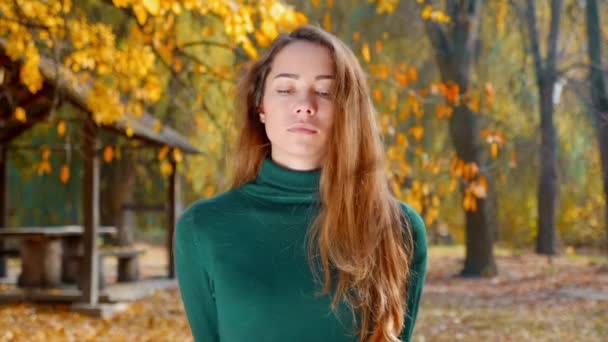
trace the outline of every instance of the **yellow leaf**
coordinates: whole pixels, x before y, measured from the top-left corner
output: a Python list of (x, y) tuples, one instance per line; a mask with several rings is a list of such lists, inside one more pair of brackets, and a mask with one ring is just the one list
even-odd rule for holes
[(494, 89), (491, 83), (486, 83), (484, 87), (484, 92), (487, 97), (492, 97), (494, 94)]
[(144, 0), (142, 1), (143, 5), (148, 12), (153, 15), (158, 15), (160, 10), (160, 1), (158, 0)]
[(381, 101), (383, 97), (381, 89), (377, 88), (373, 90), (373, 93), (374, 99), (379, 102)]
[(432, 6), (428, 5), (426, 5), (422, 10), (421, 15), (423, 19), (427, 20), (431, 17), (432, 11)]
[(397, 81), (400, 86), (405, 87), (408, 85), (408, 80), (409, 82), (407, 75), (403, 73), (397, 73), (395, 76), (395, 77)]
[(324, 17), (324, 29), (327, 31), (331, 31), (332, 27), (332, 23), (331, 19), (330, 14), (331, 13), (327, 12)]
[(38, 169), (37, 171), (38, 175), (49, 174), (50, 174), (52, 170), (50, 162), (48, 160), (44, 160), (38, 165)]
[(57, 125), (57, 132), (60, 137), (62, 137), (65, 135), (66, 129), (66, 124), (64, 120), (60, 120)]
[(308, 23), (308, 18), (304, 14), (300, 12), (296, 12), (295, 15), (295, 24), (298, 25), (303, 25)]
[(386, 153), (389, 160), (398, 160), (400, 155), (398, 150), (397, 150), (395, 146), (389, 146)]
[(477, 210), (477, 200), (475, 196), (469, 191), (466, 191), (464, 198), (463, 206), (466, 211), (470, 211), (473, 212)]
[(272, 21), (268, 20), (264, 20), (262, 23), (261, 28), (262, 33), (269, 39), (272, 40), (277, 37), (279, 33), (277, 27), (277, 25)]
[(173, 149), (173, 154), (174, 160), (178, 163), (180, 163), (183, 159), (183, 157), (180, 149), (176, 148)]
[(408, 119), (410, 114), (409, 112), (409, 108), (406, 106), (404, 106), (400, 112), (399, 115), (399, 119), (403, 121)]
[(311, 3), (314, 8), (315, 8), (319, 7), (320, 3), (320, 0), (311, 0)]
[(205, 197), (208, 198), (214, 195), (215, 193), (215, 189), (213, 185), (208, 185), (205, 189)]
[(68, 165), (66, 164), (65, 164), (61, 167), (60, 174), (60, 181), (64, 184), (65, 184), (69, 181), (70, 175), (70, 170)]
[(249, 57), (253, 59), (257, 59), (258, 55), (258, 53), (255, 47), (250, 40), (246, 37), (244, 38), (243, 39), (242, 46), (245, 51)]
[[(264, 48), (268, 46), (270, 43), (269, 39), (262, 33), (258, 31), (257, 31), (255, 32), (254, 33), (254, 37), (257, 42), (259, 46)], [(199, 72), (202, 72), (200, 71), (196, 70)]]
[(128, 125), (126, 128), (125, 132), (126, 132), (127, 137), (129, 137), (129, 138), (133, 136), (134, 132), (132, 127)]
[(173, 173), (173, 168), (170, 162), (166, 160), (163, 160), (160, 167), (161, 174), (165, 175), (169, 175)]
[(163, 146), (159, 151), (158, 156), (158, 160), (163, 160), (165, 159), (167, 155), (170, 150), (169, 146)]
[(422, 108), (418, 98), (415, 92), (411, 91), (410, 92), (408, 98), (408, 104), (409, 104), (412, 111), (415, 115), (419, 119), (423, 114)]
[(375, 43), (375, 49), (376, 53), (381, 53), (382, 49), (382, 42), (380, 40), (376, 40)]
[(407, 137), (402, 133), (398, 133), (396, 136), (396, 140), (398, 145), (405, 147), (407, 147), (408, 141), (407, 142)]
[(479, 98), (477, 95), (473, 95), (471, 99), (469, 101), (468, 106), (472, 112), (479, 112), (480, 107), (480, 103)]
[(133, 8), (133, 12), (134, 12), (138, 22), (140, 25), (144, 25), (147, 19), (147, 14), (146, 10), (143, 6), (139, 4), (135, 4), (132, 8)]
[(50, 158), (51, 150), (45, 145), (44, 145), (40, 148), (42, 157), (43, 160), (48, 160)]
[(353, 37), (352, 37), (354, 41), (358, 41), (360, 38), (360, 33), (358, 32), (354, 32), (353, 35)]
[(436, 117), (439, 119), (446, 118), (450, 118), (452, 115), (453, 111), (452, 107), (446, 104), (438, 104), (436, 107)]
[(492, 143), (491, 146), (491, 157), (495, 159), (498, 155), (498, 147), (497, 143)]
[(363, 43), (362, 46), (362, 55), (365, 61), (369, 63), (371, 61), (371, 57), (370, 53), (369, 46), (367, 43)]
[(175, 72), (179, 73), (182, 70), (183, 64), (180, 58), (174, 58), (173, 65)]
[(408, 76), (410, 81), (416, 82), (418, 80), (418, 76), (417, 69), (413, 68), (410, 68), (408, 71)]
[(25, 110), (21, 107), (17, 107), (15, 110), (14, 115), (16, 120), (20, 122), (24, 122), (27, 121), (27, 118)]
[(25, 56), (26, 58), (20, 69), (20, 79), (22, 83), (26, 86), (31, 93), (35, 93), (42, 88), (43, 84), (43, 78), (40, 73), (39, 66), (39, 56), (38, 51), (33, 45), (27, 49)]
[(113, 0), (114, 7), (115, 6), (119, 8), (128, 6), (129, 2), (129, 0)]
[(419, 141), (421, 140), (424, 134), (424, 128), (422, 125), (418, 124), (409, 129), (409, 133), (413, 135), (416, 140)]
[(158, 120), (157, 119), (154, 123), (153, 130), (157, 133), (159, 133), (161, 131), (162, 127), (162, 125), (160, 121)]
[(105, 146), (103, 152), (103, 160), (107, 163), (111, 162), (113, 160), (114, 156), (114, 151), (112, 146), (108, 145), (109, 146)]

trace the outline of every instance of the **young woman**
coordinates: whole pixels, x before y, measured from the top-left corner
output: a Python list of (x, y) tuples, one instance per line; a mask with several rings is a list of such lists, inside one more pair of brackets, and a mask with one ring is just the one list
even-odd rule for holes
[(236, 155), (235, 181), (232, 190), (209, 199), (197, 201), (182, 214), (176, 227), (175, 258), (179, 287), (192, 332), (197, 342), (283, 342), (410, 341), (417, 314), (426, 272), (427, 248), (424, 222), (411, 207), (395, 199), (389, 190), (383, 146), (363, 70), (351, 50), (335, 36), (313, 26), (305, 26), (277, 38), (260, 60), (254, 63), (240, 82), (237, 103), (242, 125)]

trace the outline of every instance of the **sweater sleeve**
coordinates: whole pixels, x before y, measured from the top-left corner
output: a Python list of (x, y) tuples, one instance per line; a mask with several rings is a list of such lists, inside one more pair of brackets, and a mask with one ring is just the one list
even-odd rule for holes
[(407, 315), (400, 339), (405, 342), (410, 342), (411, 340), (417, 316), (427, 269), (427, 240), (425, 223), (419, 214), (413, 209), (407, 205), (402, 205), (409, 220), (412, 231), (412, 237), (414, 241), (414, 256), (411, 262), (410, 268), (411, 272), (411, 276), (408, 287), (407, 306)]
[(218, 342), (219, 338), (217, 322), (217, 315), (213, 284), (205, 264), (206, 260), (203, 253), (205, 248), (201, 241), (201, 237), (197, 235), (197, 228), (193, 208), (189, 208), (180, 218), (177, 223), (175, 233), (175, 266), (177, 278), (182, 300), (195, 342)]

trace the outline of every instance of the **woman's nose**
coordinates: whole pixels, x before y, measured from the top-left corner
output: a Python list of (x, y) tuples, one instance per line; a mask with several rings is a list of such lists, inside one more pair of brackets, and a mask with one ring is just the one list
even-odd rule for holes
[(307, 99), (303, 99), (299, 101), (296, 105), (294, 109), (295, 114), (298, 115), (302, 114), (306, 114), (311, 116), (316, 114), (316, 107), (313, 101), (311, 101), (308, 97)]

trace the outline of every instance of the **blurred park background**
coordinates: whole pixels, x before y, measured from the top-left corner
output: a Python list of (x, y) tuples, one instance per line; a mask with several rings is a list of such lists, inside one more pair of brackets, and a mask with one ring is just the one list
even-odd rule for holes
[[(83, 223), (85, 151), (99, 160), (99, 225), (131, 227), (127, 241), (146, 249), (140, 264), (145, 275), (167, 266), (167, 233), (175, 218), (165, 214), (168, 198), (176, 204), (177, 214), (194, 201), (227, 190), (231, 174), (231, 151), (236, 136), (233, 109), (235, 85), (240, 73), (279, 34), (306, 23), (318, 25), (340, 37), (355, 53), (365, 69), (385, 142), (392, 189), (397, 196), (417, 209), (425, 220), (430, 248), (429, 272), (413, 341), (603, 341), (608, 335), (608, 145), (608, 2), (601, 0), (259, 0), (81, 0), (8, 0), (0, 2), (0, 175), (6, 180), (0, 188), (0, 227), (58, 226)], [(61, 340), (189, 340), (189, 330), (177, 289), (168, 289), (134, 302), (128, 310), (104, 321), (71, 312), (66, 305), (14, 302), (0, 305), (0, 341)], [(19, 259), (2, 255), (4, 278), (19, 272)], [(93, 150), (84, 148), (88, 121), (100, 127)]]

